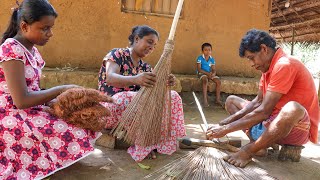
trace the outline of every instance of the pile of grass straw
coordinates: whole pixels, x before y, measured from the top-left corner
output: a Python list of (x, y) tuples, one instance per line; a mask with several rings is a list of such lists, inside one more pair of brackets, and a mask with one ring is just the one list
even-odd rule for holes
[(255, 180), (259, 179), (266, 180), (276, 179), (268, 174), (265, 170), (259, 168), (252, 165), (248, 165), (244, 168), (239, 168), (232, 165), (226, 162), (221, 158), (226, 155), (226, 154), (221, 151), (214, 148), (208, 147), (201, 147), (196, 150), (168, 164), (159, 170), (145, 177), (144, 179), (170, 180), (178, 180), (182, 179), (189, 180), (189, 179), (196, 180), (210, 180), (217, 179), (240, 180), (240, 179), (245, 180), (250, 179)]

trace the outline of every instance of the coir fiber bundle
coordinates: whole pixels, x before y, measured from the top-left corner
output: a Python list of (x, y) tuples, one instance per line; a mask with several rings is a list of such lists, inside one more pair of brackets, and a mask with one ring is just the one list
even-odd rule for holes
[(106, 123), (106, 118), (111, 114), (109, 110), (105, 107), (100, 104), (100, 102), (113, 102), (113, 99), (110, 97), (102, 94), (98, 91), (93, 89), (79, 88), (72, 88), (62, 93), (50, 104), (50, 108), (45, 111), (60, 118), (67, 122), (67, 123), (72, 124), (80, 128), (87, 129), (95, 131), (101, 131), (105, 127)]
[(226, 155), (226, 154), (219, 150), (214, 148), (208, 147), (201, 147), (196, 150), (168, 164), (159, 170), (145, 177), (144, 179), (171, 180), (190, 180), (188, 179), (197, 180), (214, 180), (212, 179), (221, 180), (249, 180), (247, 179), (256, 180), (258, 179), (263, 180), (271, 180), (276, 179), (268, 174), (265, 170), (259, 168), (252, 165), (248, 165), (244, 168), (239, 168), (232, 165), (226, 162), (221, 158)]

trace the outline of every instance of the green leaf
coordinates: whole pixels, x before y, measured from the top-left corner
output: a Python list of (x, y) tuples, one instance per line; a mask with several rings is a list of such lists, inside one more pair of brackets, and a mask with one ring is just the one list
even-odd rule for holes
[(138, 166), (143, 169), (147, 170), (151, 169), (151, 167), (146, 165), (144, 165), (140, 163), (138, 163)]

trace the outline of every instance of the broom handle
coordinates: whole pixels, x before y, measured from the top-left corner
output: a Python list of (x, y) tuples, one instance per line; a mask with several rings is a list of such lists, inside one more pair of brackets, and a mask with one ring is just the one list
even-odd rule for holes
[(174, 17), (170, 32), (168, 39), (171, 40), (175, 39), (174, 38), (175, 33), (177, 25), (179, 19), (183, 4), (184, 0), (179, 0), (176, 11)]

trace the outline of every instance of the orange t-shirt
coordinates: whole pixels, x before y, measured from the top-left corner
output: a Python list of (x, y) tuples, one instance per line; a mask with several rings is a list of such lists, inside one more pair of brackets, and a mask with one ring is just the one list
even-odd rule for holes
[(279, 101), (276, 105), (274, 109), (272, 114), (277, 114), (281, 110), (284, 105), (290, 101), (295, 101), (302, 105), (307, 111), (309, 115), (311, 121), (310, 134), (310, 139), (313, 143), (317, 143), (318, 137), (319, 111), (319, 107), (318, 98), (315, 85), (312, 77), (310, 73), (306, 67), (298, 60), (291, 56), (285, 54), (280, 47), (276, 52), (273, 57), (268, 71), (262, 74), (260, 81), (259, 87), (262, 91), (264, 97), (267, 91), (277, 92), (283, 94)]

